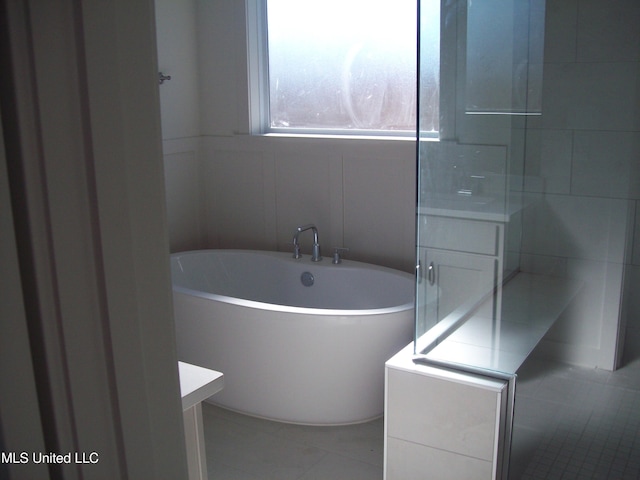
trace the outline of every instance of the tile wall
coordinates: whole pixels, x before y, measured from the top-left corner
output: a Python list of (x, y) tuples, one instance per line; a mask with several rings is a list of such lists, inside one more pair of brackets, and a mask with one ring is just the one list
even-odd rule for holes
[[(637, 252), (640, 248), (640, 237), (634, 235), (635, 219), (640, 192), (640, 70), (640, 4), (633, 0), (604, 1), (600, 0), (547, 0), (547, 11), (542, 116), (528, 118), (525, 163), (525, 191), (541, 194), (536, 206), (528, 211), (524, 221), (522, 266), (531, 271), (567, 275), (580, 278), (586, 283), (580, 302), (565, 314), (548, 337), (544, 349), (570, 362), (613, 369), (615, 349), (614, 331), (619, 314), (619, 304), (623, 278), (627, 279), (627, 292), (637, 288)], [(627, 311), (631, 323), (638, 312), (635, 306)]]

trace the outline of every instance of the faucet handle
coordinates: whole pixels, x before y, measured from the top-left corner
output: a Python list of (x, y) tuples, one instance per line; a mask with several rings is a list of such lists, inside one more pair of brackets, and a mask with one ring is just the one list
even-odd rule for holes
[(350, 248), (344, 247), (334, 247), (334, 251), (332, 263), (335, 264), (339, 264), (342, 262), (341, 255), (340, 257), (341, 252), (348, 252)]
[(301, 254), (300, 244), (297, 242), (288, 242), (287, 245), (289, 245), (293, 247), (293, 258), (297, 259), (301, 258), (302, 255)]

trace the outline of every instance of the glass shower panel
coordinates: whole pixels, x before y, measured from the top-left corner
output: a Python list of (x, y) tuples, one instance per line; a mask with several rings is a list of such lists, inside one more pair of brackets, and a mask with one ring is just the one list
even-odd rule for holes
[[(419, 4), (419, 47), (418, 88), (419, 98), (417, 119), (418, 153), (422, 148), (423, 142), (437, 141), (440, 126), (441, 35), (441, 0), (421, 0)], [(435, 306), (431, 299), (435, 297), (433, 293), (437, 288), (433, 281), (433, 272), (419, 264), (417, 275), (416, 316), (415, 332), (416, 338), (435, 325)], [(418, 171), (421, 178), (417, 192), (418, 217), (420, 208), (425, 202), (425, 195), (430, 189), (427, 184), (431, 177), (422, 174), (423, 168), (420, 162), (420, 154), (418, 154)], [(421, 245), (421, 239), (424, 232), (418, 227), (417, 232), (417, 244)], [(420, 263), (419, 247), (417, 257)]]
[[(503, 366), (491, 358), (499, 348), (503, 303), (503, 287), (519, 272), (522, 216), (526, 202), (523, 196), (525, 129), (527, 115), (540, 115), (542, 58), (544, 31), (544, 0), (449, 1), (437, 2), (422, 0), (420, 4), (419, 111), (418, 143), (417, 256), (417, 300), (415, 332), (415, 354), (425, 359), (502, 371)], [(433, 44), (434, 15), (439, 21), (439, 79), (434, 83), (428, 53)], [(439, 98), (437, 133), (428, 101), (435, 90)], [(467, 336), (483, 340), (474, 347)]]

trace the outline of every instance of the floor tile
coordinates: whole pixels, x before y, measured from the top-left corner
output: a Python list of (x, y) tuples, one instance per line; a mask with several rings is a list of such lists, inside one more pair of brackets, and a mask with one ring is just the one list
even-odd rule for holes
[[(640, 478), (640, 410), (640, 362), (634, 360), (617, 372), (610, 372), (559, 364), (548, 364), (533, 361), (531, 365), (525, 364), (518, 377), (527, 387), (517, 391), (512, 453), (511, 478), (527, 480), (532, 479), (570, 478), (587, 479), (609, 479)], [(555, 413), (548, 413), (555, 406)]]
[(326, 456), (316, 465), (301, 477), (301, 480), (327, 480), (331, 479), (356, 480), (374, 480), (383, 478), (383, 470), (382, 466), (375, 466), (335, 454), (331, 453)]
[[(627, 358), (625, 367), (615, 372), (576, 367), (538, 358), (534, 355), (518, 370), (510, 479), (624, 479), (640, 479), (640, 357)], [(383, 478), (383, 419), (357, 425), (334, 427), (314, 427), (285, 424), (247, 416), (204, 403), (203, 411), (209, 478), (213, 480), (264, 480), (268, 479), (321, 480), (378, 480)]]
[(309, 427), (293, 425), (286, 425), (276, 434), (295, 441), (320, 448), (326, 451), (335, 453), (381, 467), (383, 463), (384, 424), (382, 418), (363, 424), (333, 427)]

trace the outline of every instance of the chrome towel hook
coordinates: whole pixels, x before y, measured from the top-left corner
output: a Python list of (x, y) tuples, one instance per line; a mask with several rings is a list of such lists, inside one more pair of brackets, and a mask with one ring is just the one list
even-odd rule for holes
[(159, 83), (160, 85), (167, 81), (171, 80), (171, 76), (167, 75), (165, 75), (161, 72), (158, 72)]

